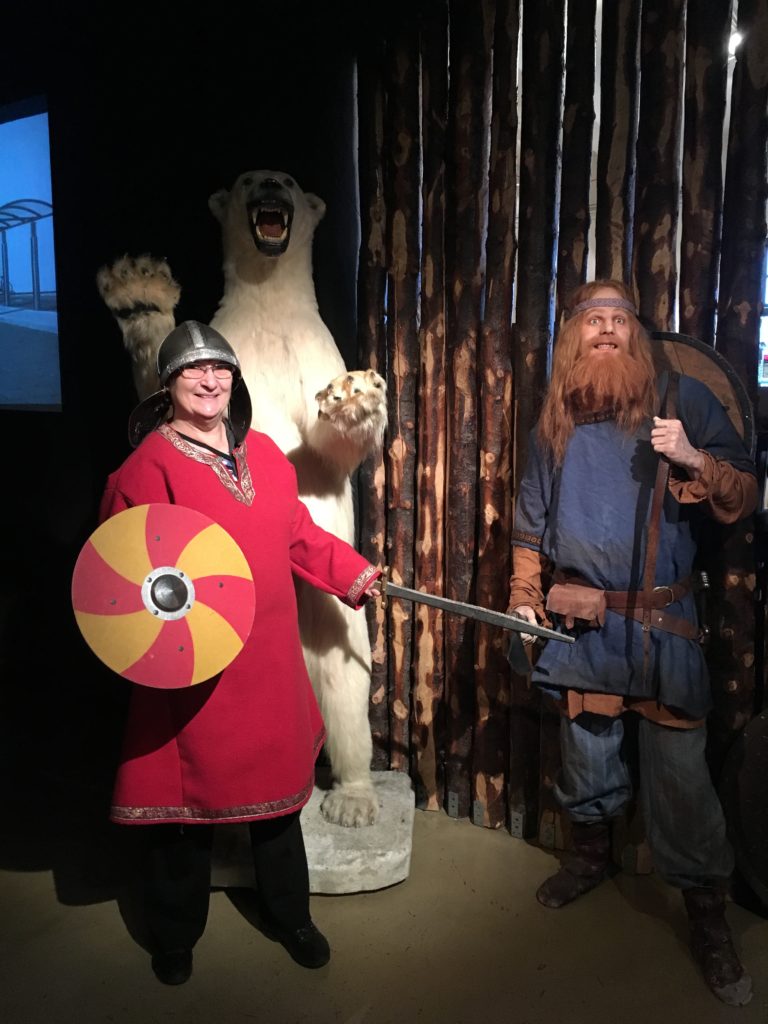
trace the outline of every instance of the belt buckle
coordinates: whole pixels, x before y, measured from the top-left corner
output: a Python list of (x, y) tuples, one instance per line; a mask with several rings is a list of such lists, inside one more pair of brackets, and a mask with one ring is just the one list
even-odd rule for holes
[(658, 607), (665, 608), (674, 603), (674, 593), (672, 587), (668, 585), (661, 586), (653, 587), (653, 593), (656, 594), (665, 591), (669, 592), (669, 599), (663, 604)]

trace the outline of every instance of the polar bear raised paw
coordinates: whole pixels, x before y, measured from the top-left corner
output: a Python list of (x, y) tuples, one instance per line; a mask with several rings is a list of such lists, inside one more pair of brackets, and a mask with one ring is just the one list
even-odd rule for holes
[(318, 417), (340, 433), (366, 446), (379, 445), (382, 440), (387, 418), (386, 399), (386, 384), (382, 377), (372, 369), (346, 372), (333, 379), (316, 397), (319, 407)]
[(167, 261), (144, 255), (134, 258), (125, 255), (111, 266), (102, 267), (97, 275), (97, 285), (102, 299), (117, 318), (123, 319), (144, 313), (172, 314), (180, 295), (180, 286), (174, 279)]
[(144, 255), (134, 258), (125, 255), (111, 266), (102, 266), (97, 275), (97, 287), (103, 300), (118, 321), (126, 348), (131, 356), (134, 382), (139, 398), (143, 399), (158, 388), (156, 353), (161, 343), (175, 326), (174, 309), (180, 297), (180, 286), (174, 279), (166, 261)]
[(375, 824), (379, 813), (379, 803), (374, 789), (370, 785), (356, 786), (336, 784), (323, 799), (321, 806), (322, 815), (329, 822), (347, 827), (360, 827)]

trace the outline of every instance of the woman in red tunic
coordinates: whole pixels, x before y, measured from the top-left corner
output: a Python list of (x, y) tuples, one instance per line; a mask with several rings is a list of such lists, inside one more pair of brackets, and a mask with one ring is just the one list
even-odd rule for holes
[(116, 823), (150, 825), (150, 852), (144, 877), (145, 906), (153, 945), (152, 966), (159, 980), (172, 985), (187, 981), (192, 969), (192, 947), (204, 930), (208, 908), (213, 823), (249, 822), (258, 891), (266, 923), (296, 961), (307, 967), (321, 967), (330, 957), (329, 944), (310, 920), (308, 870), (298, 813), (312, 793), (315, 759), (324, 739), (323, 723), (302, 658), (293, 573), (358, 609), (374, 589), (379, 572), (350, 546), (315, 525), (298, 496), (294, 467), (267, 436), (250, 430), (250, 401), (235, 354), (223, 337), (207, 325), (187, 321), (173, 330), (158, 351), (158, 372), (163, 390), (142, 402), (132, 414), (129, 431), (136, 449), (108, 481), (101, 508), (102, 520), (134, 505), (169, 502), (195, 509), (221, 525), (241, 547), (253, 575), (256, 597), (253, 628), (240, 654), (221, 674), (193, 688), (169, 690), (134, 685), (110, 817)]

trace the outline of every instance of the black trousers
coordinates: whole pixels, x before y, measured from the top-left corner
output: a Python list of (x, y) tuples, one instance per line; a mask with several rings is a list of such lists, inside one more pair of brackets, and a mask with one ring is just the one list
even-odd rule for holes
[[(213, 826), (205, 824), (183, 825), (148, 825), (148, 848), (142, 879), (145, 917), (154, 952), (165, 952), (181, 948), (192, 948), (205, 931), (209, 904)], [(309, 876), (299, 812), (277, 818), (249, 823), (256, 882), (261, 905), (269, 923), (285, 930), (294, 930), (309, 924)]]

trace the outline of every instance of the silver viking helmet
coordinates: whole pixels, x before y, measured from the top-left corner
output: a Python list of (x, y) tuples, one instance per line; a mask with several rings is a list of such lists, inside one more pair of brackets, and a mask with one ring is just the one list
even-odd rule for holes
[(251, 403), (248, 390), (242, 378), (240, 364), (234, 351), (222, 335), (208, 325), (194, 321), (185, 321), (174, 328), (161, 344), (157, 354), (157, 372), (162, 387), (139, 404), (133, 411), (129, 419), (129, 441), (133, 447), (137, 447), (144, 437), (166, 420), (172, 404), (166, 384), (176, 372), (197, 361), (208, 360), (224, 363), (233, 368), (233, 387), (230, 399), (228, 419), (233, 432), (236, 444), (240, 444), (248, 432), (251, 420)]

